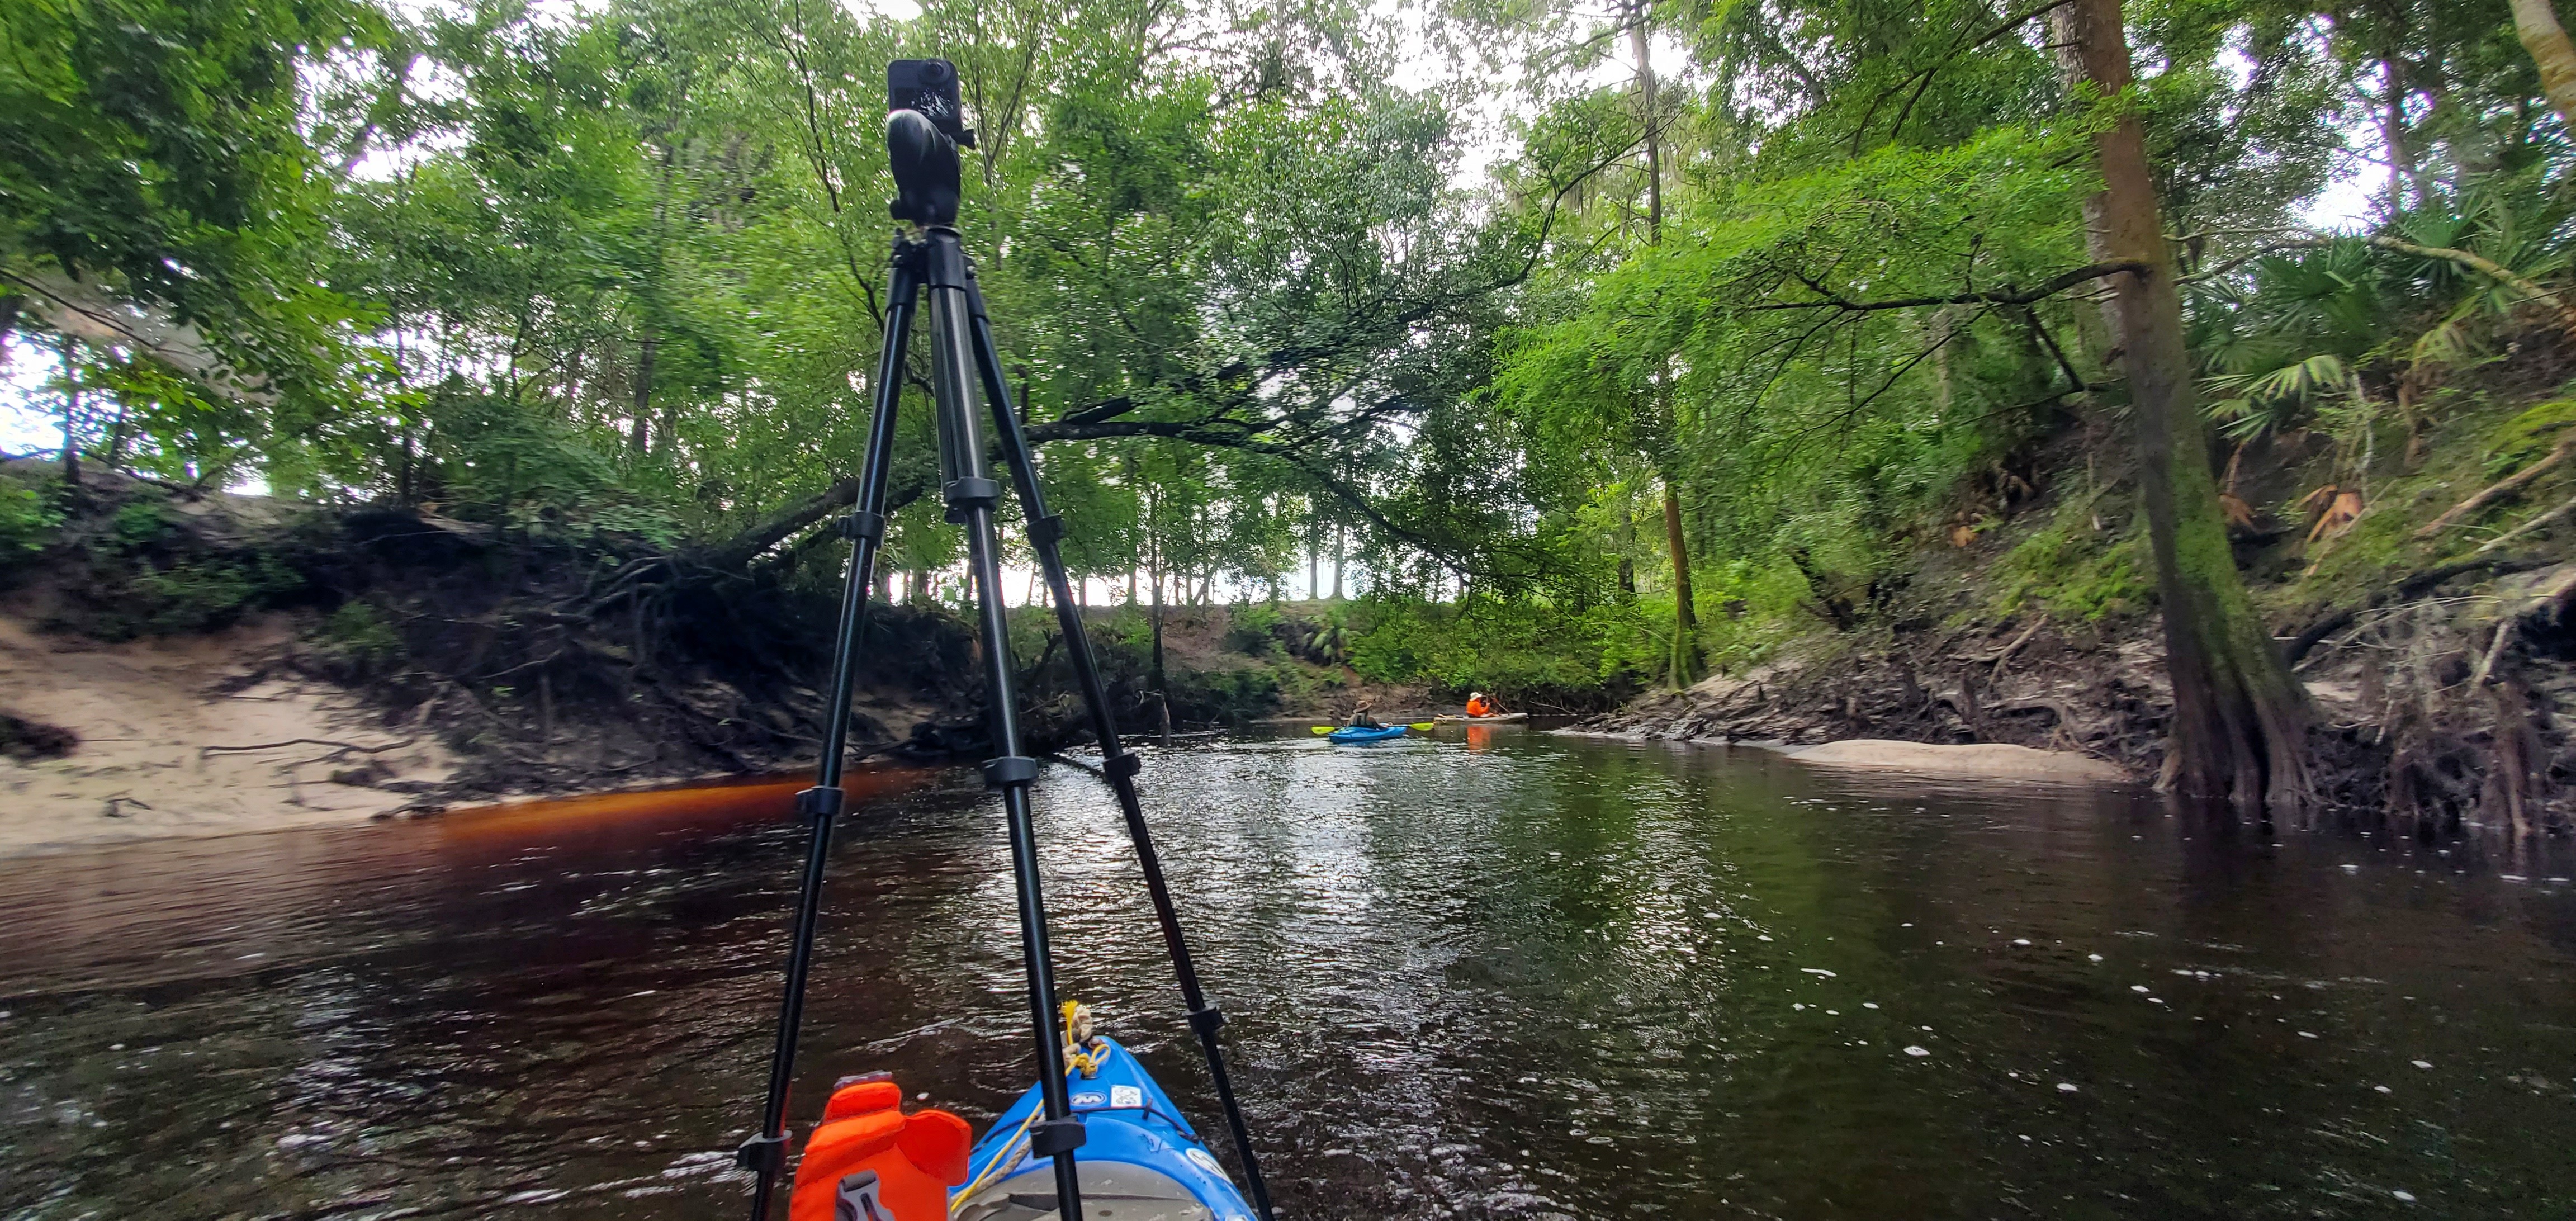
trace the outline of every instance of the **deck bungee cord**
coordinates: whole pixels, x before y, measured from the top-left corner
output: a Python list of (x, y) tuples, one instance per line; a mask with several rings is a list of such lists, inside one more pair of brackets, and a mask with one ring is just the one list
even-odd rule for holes
[[(843, 774), (856, 672), (875, 565), (885, 537), (889, 476), (911, 329), (921, 301), (929, 303), (933, 401), (946, 520), (966, 527), (985, 671), (988, 727), (995, 754), (982, 765), (987, 784), (999, 791), (1009, 840), (1038, 1080), (969, 1160), (963, 1121), (936, 1109), (903, 1113), (900, 1090), (881, 1073), (839, 1084), (799, 1166), (791, 1214), (875, 1221), (930, 1221), (950, 1214), (1000, 1221), (1046, 1216), (1081, 1221), (1085, 1164), (1120, 1198), (1171, 1199), (1154, 1191), (1186, 1190), (1214, 1221), (1240, 1221), (1244, 1198), (1261, 1221), (1275, 1218), (1217, 1034), (1226, 1019), (1203, 991), (1137, 793), (1142, 758), (1122, 745), (1061, 553), (1062, 521), (1047, 510), (970, 261), (955, 225), (960, 198), (959, 147), (974, 147), (974, 133), (963, 126), (957, 70), (945, 59), (890, 63), (886, 146), (898, 191), (889, 211), (914, 227), (893, 239), (885, 336), (858, 496), (840, 531), (853, 542), (836, 642), (831, 703), (816, 784), (798, 795), (796, 811), (810, 825), (760, 1128), (737, 1149), (737, 1163), (755, 1174), (752, 1221), (765, 1221), (787, 1156), (786, 1111), (834, 826), (844, 806)], [(1039, 762), (1023, 752), (1001, 583), (995, 514), (1003, 491), (991, 472), (988, 445), (1000, 452), (1027, 524), (1026, 536), (1049, 588), (1102, 761), (1092, 768), (1115, 795), (1244, 1176), (1241, 1195), (1145, 1070), (1107, 1038), (1076, 1033), (1073, 1009), (1058, 1013), (1029, 795)], [(979, 1206), (978, 1198), (1018, 1180), (1010, 1171), (1033, 1158), (1052, 1162), (1053, 1195), (1014, 1192)], [(1087, 1116), (1103, 1118), (1097, 1155), (1081, 1159)], [(1072, 1085), (1114, 1068), (1120, 1080), (1076, 1095)], [(931, 1202), (941, 1187), (951, 1190), (935, 1215)], [(974, 410), (979, 387), (987, 419)]]

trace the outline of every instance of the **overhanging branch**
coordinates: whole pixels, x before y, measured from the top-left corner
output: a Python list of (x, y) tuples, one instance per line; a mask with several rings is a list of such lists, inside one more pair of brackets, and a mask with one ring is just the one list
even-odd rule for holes
[(1828, 309), (1850, 314), (1949, 305), (1978, 304), (1993, 306), (2026, 306), (2040, 302), (2081, 284), (2121, 273), (2142, 274), (2152, 269), (2149, 264), (2131, 259), (2097, 263), (2064, 272), (2028, 289), (2004, 289), (1858, 302), (1827, 291), (1811, 280), (1807, 286), (1821, 295), (1817, 301), (1768, 302), (1746, 307), (1755, 312)]

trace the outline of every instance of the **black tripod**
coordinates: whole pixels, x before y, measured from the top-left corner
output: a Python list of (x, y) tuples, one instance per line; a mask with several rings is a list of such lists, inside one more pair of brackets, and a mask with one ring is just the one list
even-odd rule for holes
[[(1031, 1157), (1053, 1157), (1062, 1221), (1081, 1221), (1075, 1151), (1083, 1142), (1082, 1122), (1070, 1110), (1028, 792), (1039, 767), (1021, 748), (994, 516), (1003, 491), (991, 475), (987, 445), (997, 446), (1009, 470), (1104, 760), (1101, 773), (1116, 795), (1245, 1176), (1248, 1193), (1263, 1221), (1272, 1221), (1271, 1205), (1216, 1035), (1224, 1019), (1200, 987), (1134, 785), (1142, 761), (1121, 744), (1060, 552), (1062, 521), (1047, 511), (997, 354), (984, 304), (954, 222), (959, 195), (957, 146), (974, 140), (957, 122), (955, 71), (944, 61), (897, 61), (892, 70), (888, 147), (900, 193), (891, 210), (921, 230), (896, 238), (874, 412), (855, 510), (842, 524), (854, 544), (840, 623), (824, 752), (815, 787), (799, 794), (798, 811), (812, 823), (761, 1130), (738, 1151), (738, 1161), (759, 1177), (751, 1217), (764, 1221), (785, 1152), (785, 1110), (833, 825), (844, 803), (841, 782), (856, 667), (876, 558), (884, 538), (887, 491), (908, 342), (919, 300), (926, 293), (930, 309), (932, 385), (947, 520), (966, 527), (986, 671), (989, 731), (996, 755), (983, 765), (987, 783), (1001, 792), (1013, 863), (1044, 1116), (1027, 1133)], [(988, 415), (979, 421), (974, 402), (979, 385)]]

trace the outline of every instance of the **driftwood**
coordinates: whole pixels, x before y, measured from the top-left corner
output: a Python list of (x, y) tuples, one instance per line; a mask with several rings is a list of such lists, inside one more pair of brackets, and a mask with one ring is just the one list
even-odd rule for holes
[(2413, 537), (2418, 541), (2430, 539), (2457, 522), (2496, 501), (2510, 495), (2565, 460), (2571, 452), (2576, 452), (2576, 432), (2569, 432), (2545, 457), (2528, 467), (2491, 485), (2468, 498), (2417, 531)]
[(2509, 542), (2564, 517), (2576, 509), (2576, 499), (2572, 499), (2521, 524), (2492, 540), (2480, 546), (2474, 554), (2483, 554), (2500, 548)]
[(200, 758), (219, 753), (240, 753), (265, 751), (297, 745), (333, 746), (335, 754), (351, 752), (372, 755), (400, 749), (412, 745), (413, 739), (406, 739), (387, 745), (370, 747), (339, 741), (305, 737), (299, 737), (275, 742), (245, 745), (211, 745), (200, 748)]
[(2044, 614), (2035, 618), (2033, 622), (2006, 645), (1993, 661), (1989, 679), (2000, 677), (2003, 668), (2012, 655), (2046, 626), (2047, 618)]

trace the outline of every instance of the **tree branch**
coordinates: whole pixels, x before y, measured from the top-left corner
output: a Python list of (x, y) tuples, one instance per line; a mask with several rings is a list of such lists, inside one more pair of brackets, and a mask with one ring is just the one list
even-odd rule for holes
[(1872, 301), (1851, 301), (1809, 280), (1806, 286), (1822, 295), (1822, 300), (1803, 302), (1768, 302), (1747, 307), (1751, 311), (1762, 312), (1807, 309), (1833, 309), (1849, 314), (1959, 304), (1981, 304), (2003, 306), (2027, 306), (2049, 298), (2080, 284), (2122, 273), (2142, 274), (2152, 269), (2149, 264), (2132, 260), (2100, 262), (2059, 274), (2028, 290), (2009, 289)]

